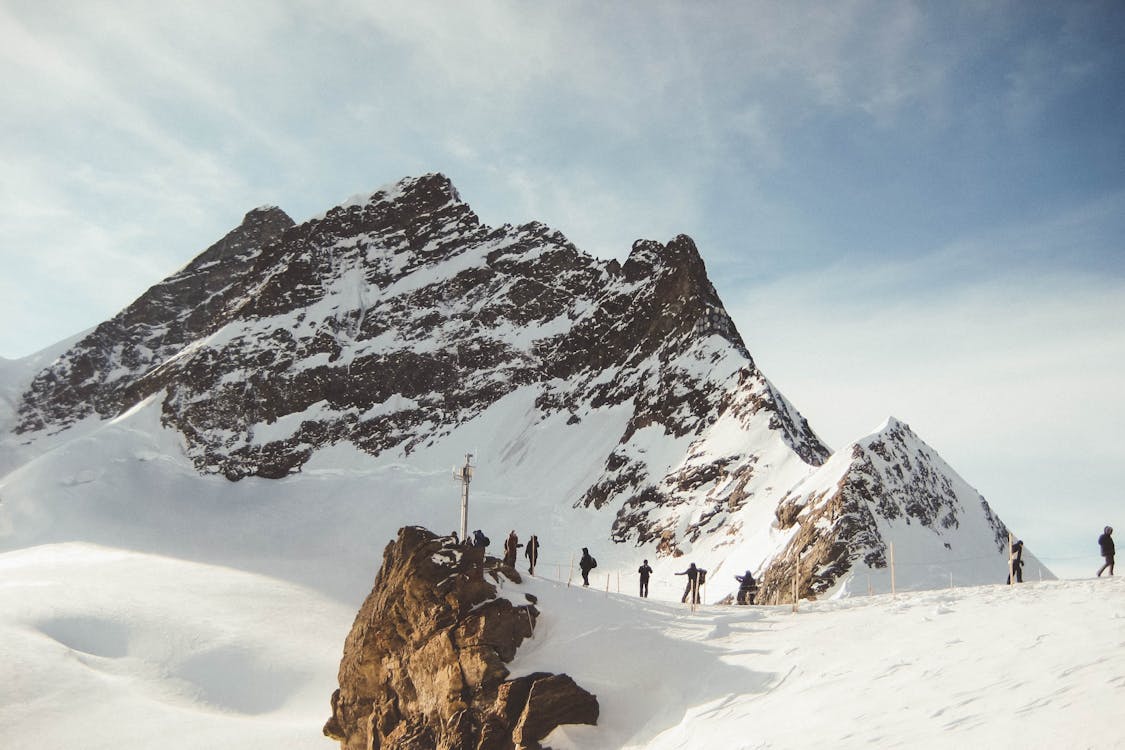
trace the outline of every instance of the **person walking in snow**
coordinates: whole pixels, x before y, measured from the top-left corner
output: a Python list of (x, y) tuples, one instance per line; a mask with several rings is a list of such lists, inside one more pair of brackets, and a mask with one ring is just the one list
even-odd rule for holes
[(579, 566), (583, 580), (583, 586), (589, 586), (588, 576), (590, 571), (597, 566), (597, 562), (595, 558), (589, 554), (588, 548), (582, 548), (583, 553), (579, 562)]
[(530, 536), (525, 549), (525, 555), (529, 562), (529, 574), (534, 575), (538, 556), (539, 544), (537, 536), (533, 534)]
[(1017, 583), (1023, 583), (1022, 571), (1023, 563), (1022, 558), (1023, 544), (1022, 540), (1018, 540), (1012, 545), (1011, 552), (1011, 571), (1009, 575), (1007, 583), (1011, 585), (1013, 574)]
[(647, 598), (649, 589), (649, 580), (652, 573), (652, 569), (649, 564), (646, 558), (638, 571), (640, 578), (640, 592), (639, 594), (641, 598)]
[(1113, 527), (1106, 526), (1103, 533), (1098, 540), (1101, 554), (1106, 561), (1097, 573), (1098, 578), (1108, 568), (1110, 577), (1114, 572), (1114, 561), (1115, 547), (1112, 538)]
[(503, 562), (510, 567), (515, 567), (518, 551), (523, 545), (518, 542), (518, 537), (515, 531), (512, 530), (506, 540), (504, 546), (504, 555)]
[(743, 576), (734, 576), (740, 585), (736, 599), (738, 604), (749, 605), (754, 604), (754, 599), (758, 588), (750, 570), (747, 570)]
[(681, 603), (686, 603), (690, 594), (694, 605), (700, 603), (699, 587), (705, 579), (706, 571), (697, 567), (694, 562), (690, 564), (688, 569), (675, 575), (687, 575), (687, 584), (681, 599)]

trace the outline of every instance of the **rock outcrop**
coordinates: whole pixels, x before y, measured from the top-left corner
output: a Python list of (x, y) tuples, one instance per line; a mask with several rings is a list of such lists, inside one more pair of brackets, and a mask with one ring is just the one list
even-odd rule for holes
[(597, 699), (564, 674), (537, 673), (510, 679), (507, 666), (524, 640), (532, 636), (539, 613), (530, 594), (519, 605), (497, 595), (501, 581), (520, 582), (519, 574), (495, 558), (486, 557), (483, 549), (459, 545), (453, 537), (439, 537), (420, 527), (405, 527), (387, 548), (373, 589), (360, 609), (346, 642), (339, 672), (339, 687), (331, 698), (332, 714), (323, 731), (346, 750), (508, 750), (541, 748), (540, 741), (559, 725), (575, 723), (596, 724), (599, 711)]

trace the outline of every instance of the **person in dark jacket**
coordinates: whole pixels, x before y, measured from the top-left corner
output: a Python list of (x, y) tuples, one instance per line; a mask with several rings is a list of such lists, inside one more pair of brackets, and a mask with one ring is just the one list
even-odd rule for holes
[(530, 536), (525, 549), (525, 556), (529, 562), (529, 574), (534, 575), (536, 563), (538, 558), (539, 544), (537, 536), (534, 534)]
[(489, 539), (479, 528), (471, 534), (471, 541), (467, 540), (467, 544), (471, 546), (485, 548), (491, 543)]
[(647, 598), (649, 590), (649, 580), (652, 573), (652, 569), (649, 564), (646, 558), (638, 571), (640, 578), (640, 592), (639, 594), (641, 598)]
[(1011, 552), (1011, 571), (1009, 575), (1007, 583), (1011, 585), (1013, 573), (1017, 583), (1023, 583), (1022, 571), (1023, 565), (1022, 557), (1023, 545), (1022, 540), (1018, 540), (1012, 545)]
[(734, 576), (740, 584), (736, 600), (738, 604), (750, 605), (754, 604), (754, 599), (758, 588), (750, 570), (747, 570), (743, 576)]
[(523, 545), (518, 542), (518, 537), (515, 531), (512, 530), (506, 540), (504, 546), (504, 564), (514, 568), (515, 567), (519, 548)]
[(588, 576), (590, 571), (597, 566), (597, 562), (595, 558), (590, 555), (587, 548), (582, 548), (583, 553), (579, 562), (579, 566), (583, 580), (583, 586), (589, 586)]
[(1100, 548), (1101, 554), (1106, 561), (1097, 573), (1098, 578), (1108, 568), (1110, 577), (1114, 572), (1114, 561), (1115, 547), (1112, 538), (1113, 527), (1105, 526), (1103, 534), (1099, 537), (1098, 541)]
[(688, 598), (691, 594), (693, 604), (698, 604), (700, 600), (699, 588), (705, 579), (706, 571), (697, 567), (695, 563), (691, 563), (688, 569), (674, 575), (687, 575), (687, 584), (681, 599), (681, 603), (686, 603)]

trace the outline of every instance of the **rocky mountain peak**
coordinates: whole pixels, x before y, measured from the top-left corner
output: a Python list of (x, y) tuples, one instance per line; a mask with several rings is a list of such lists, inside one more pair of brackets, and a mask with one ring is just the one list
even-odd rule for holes
[[(239, 225), (197, 256), (179, 273), (165, 280), (164, 284), (182, 279), (184, 275), (197, 273), (217, 262), (240, 257), (245, 261), (248, 255), (256, 253), (280, 238), (283, 233), (294, 226), (294, 222), (286, 213), (276, 206), (261, 206), (246, 213)], [(195, 298), (183, 298), (178, 302), (185, 306), (202, 301)], [(143, 295), (137, 302), (141, 303), (146, 299)]]
[(587, 447), (557, 503), (613, 512), (605, 527), (615, 543), (653, 544), (656, 554), (675, 556), (736, 543), (747, 530), (778, 545), (767, 567), (763, 597), (785, 596), (795, 576), (808, 593), (826, 592), (858, 565), (885, 565), (887, 529), (903, 523), (939, 539), (972, 524), (979, 549), (995, 550), (1001, 527), (984, 501), (902, 422), (891, 417), (878, 431), (832, 455), (806, 421), (757, 368), (708, 277), (705, 263), (691, 237), (636, 241), (623, 265), (585, 255), (557, 231), (537, 221), (494, 228), (482, 224), (445, 175), (435, 173), (408, 178), (345, 202), (297, 226), (277, 207), (255, 208), (231, 232), (47, 366), (20, 397), (17, 430), (33, 443), (42, 430), (63, 430), (90, 415), (111, 418), (155, 395), (163, 426), (181, 433), (186, 454), (200, 473), (278, 478), (299, 472), (317, 451), (340, 444), (403, 462), (484, 429), (497, 434), (496, 472), (534, 443)]
[(764, 574), (762, 598), (766, 601), (786, 601), (795, 576), (802, 595), (817, 595), (835, 586), (840, 578), (858, 568), (885, 570), (890, 562), (888, 546), (897, 536), (909, 539), (912, 553), (937, 569), (945, 563), (945, 574), (971, 549), (979, 560), (1003, 552), (1007, 531), (983, 497), (962, 478), (905, 423), (891, 416), (873, 433), (838, 451), (823, 465), (791, 490), (777, 506), (776, 519), (779, 528), (790, 532), (791, 538), (783, 553), (776, 557)]

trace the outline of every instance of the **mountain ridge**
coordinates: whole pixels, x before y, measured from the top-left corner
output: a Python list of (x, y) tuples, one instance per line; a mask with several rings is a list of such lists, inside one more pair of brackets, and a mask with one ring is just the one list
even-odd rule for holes
[[(625, 262), (603, 261), (580, 251), (560, 232), (538, 222), (484, 226), (447, 177), (432, 172), (353, 198), (299, 225), (274, 206), (251, 210), (234, 230), (88, 335), (37, 375), (19, 401), (16, 437), (28, 443), (86, 420), (110, 419), (142, 403), (159, 409), (162, 426), (180, 434), (184, 452), (199, 474), (277, 479), (298, 475), (317, 452), (346, 442), (368, 455), (409, 462), (454, 440), (490, 412), (529, 402), (496, 425), (510, 446), (495, 468), (503, 475), (520, 476), (521, 434), (563, 446), (597, 428), (597, 446), (565, 475), (572, 492), (557, 497), (577, 514), (596, 513), (608, 540), (647, 547), (660, 556), (702, 555), (763, 574), (769, 596), (781, 597), (795, 575), (804, 594), (821, 595), (837, 586), (864, 556), (838, 539), (848, 528), (799, 527), (798, 516), (823, 501), (793, 493), (833, 461), (843, 466), (799, 412), (759, 370), (708, 277), (705, 262), (691, 237), (635, 241)], [(916, 481), (883, 477), (883, 463), (865, 473), (851, 467), (833, 480), (854, 494), (867, 487), (864, 509), (880, 517), (916, 502), (948, 515), (962, 496), (932, 489), (953, 469), (938, 461), (896, 463), (898, 472), (925, 471)], [(802, 573), (801, 557), (808, 549), (827, 562), (816, 578)], [(1003, 527), (981, 497), (982, 524)], [(867, 523), (861, 526), (876, 537), (891, 530)]]

